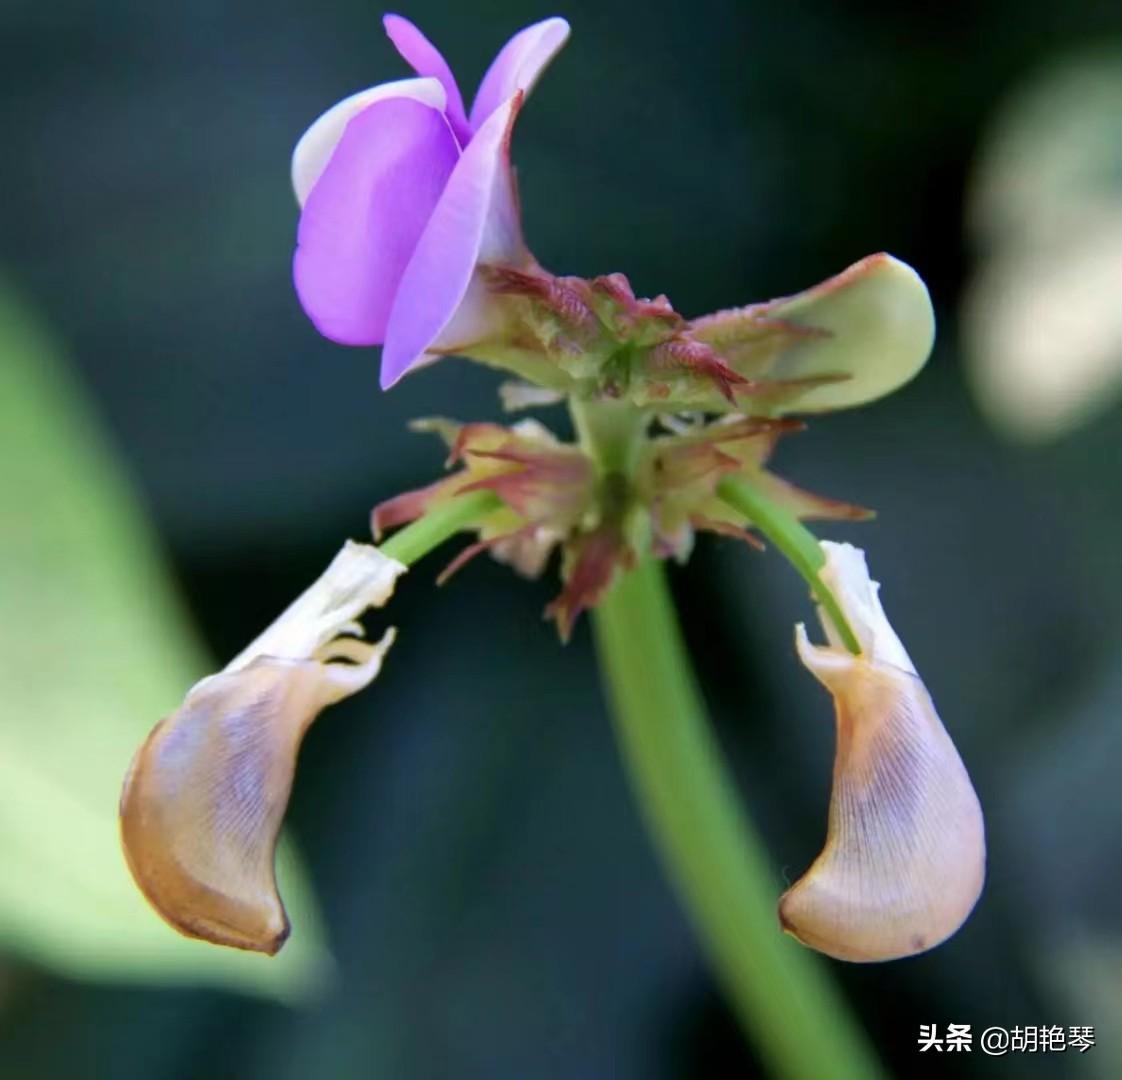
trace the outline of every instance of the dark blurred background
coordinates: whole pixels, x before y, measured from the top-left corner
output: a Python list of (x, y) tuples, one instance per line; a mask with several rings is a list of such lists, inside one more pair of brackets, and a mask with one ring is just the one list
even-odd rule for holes
[[(987, 892), (964, 930), (934, 953), (886, 966), (828, 965), (871, 1038), (897, 1076), (942, 1075), (947, 1061), (915, 1052), (919, 1023), (1097, 1025), (1098, 1046), (1084, 1055), (957, 1056), (954, 1075), (1122, 1076), (1122, 928), (1118, 839), (1122, 824), (1122, 590), (1119, 414), (1107, 378), (1092, 410), (1042, 439), (1010, 432), (974, 394), (976, 356), (960, 315), (993, 237), (968, 212), (989, 146), (1021, 88), (1122, 38), (1117, 0), (868, 4), (597, 1), (561, 5), (414, 3), (403, 9), (441, 45), (468, 94), (496, 50), (516, 28), (552, 13), (569, 17), (574, 37), (537, 88), (515, 135), (528, 239), (545, 266), (579, 275), (624, 270), (641, 294), (664, 292), (689, 315), (799, 290), (880, 249), (912, 262), (929, 284), (941, 326), (935, 356), (913, 385), (877, 405), (820, 420), (780, 449), (778, 471), (808, 487), (878, 508), (875, 524), (821, 530), (865, 546), (889, 610), (973, 776), (987, 816), (991, 854)], [(540, 615), (556, 581), (526, 583), (483, 559), (436, 591), (439, 553), (410, 575), (393, 606), (401, 638), (377, 687), (325, 716), (306, 739), (289, 819), (316, 892), (337, 978), (319, 999), (298, 1006), (175, 979), (77, 977), (62, 964), (30, 963), (17, 941), (0, 954), (0, 1076), (188, 1080), (198, 1077), (702, 1078), (757, 1075), (760, 1067), (716, 989), (637, 818), (600, 694), (587, 623), (564, 649)], [(291, 146), (317, 113), (353, 89), (404, 75), (371, 3), (6, 1), (0, 11), (0, 130), (3, 134), (0, 272), (54, 337), (106, 430), (214, 662), (234, 654), (321, 570), (345, 536), (362, 537), (374, 502), (429, 481), (441, 467), (440, 447), (404, 429), (413, 416), (497, 417), (496, 375), (453, 359), (379, 393), (376, 351), (343, 349), (319, 338), (299, 308), (289, 280), (296, 211), (287, 176)], [(708, 540), (672, 580), (712, 714), (779, 873), (793, 880), (818, 850), (824, 830), (833, 744), (828, 704), (792, 656), (791, 624), (810, 615), (803, 586), (779, 558)], [(1114, 194), (1122, 202), (1122, 133), (1116, 128)], [(2, 725), (35, 724), (35, 716), (0, 705)], [(6, 496), (0, 522), (36, 512)], [(130, 718), (138, 742), (156, 715)], [(80, 541), (84, 514), (78, 499), (70, 525)]]

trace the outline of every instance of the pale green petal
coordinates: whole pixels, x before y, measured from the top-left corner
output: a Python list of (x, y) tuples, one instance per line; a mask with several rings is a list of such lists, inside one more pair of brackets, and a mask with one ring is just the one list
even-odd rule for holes
[(125, 866), (118, 839), (117, 805), (121, 784), (132, 755), (158, 718), (176, 708), (187, 688), (216, 664), (207, 660), (190, 630), (154, 540), (87, 409), (46, 336), (0, 291), (0, 491), (0, 702), (0, 792), (0, 950), (75, 977), (235, 987), (290, 999), (312, 993), (331, 969), (312, 895), (290, 847), (281, 852), (279, 875), (295, 930), (291, 941), (275, 960), (180, 938), (143, 901)]
[(784, 349), (767, 375), (781, 379), (845, 374), (847, 380), (815, 387), (782, 406), (784, 412), (816, 412), (855, 406), (880, 398), (910, 381), (926, 363), (934, 342), (934, 315), (926, 285), (912, 267), (884, 253), (869, 256), (819, 285), (793, 296), (761, 306), (761, 315), (828, 333), (824, 336), (807, 336)]

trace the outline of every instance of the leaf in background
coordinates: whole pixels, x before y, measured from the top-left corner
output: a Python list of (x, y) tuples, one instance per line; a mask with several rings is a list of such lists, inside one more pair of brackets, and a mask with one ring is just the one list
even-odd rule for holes
[(969, 226), (984, 255), (965, 298), (964, 334), (970, 379), (978, 402), (997, 427), (1022, 439), (1043, 440), (1063, 435), (1112, 405), (1122, 391), (1122, 136), (1122, 51), (1098, 51), (1077, 55), (1043, 73), (1014, 95), (984, 144), (971, 197)]
[(221, 985), (283, 998), (298, 998), (315, 990), (330, 968), (313, 897), (292, 851), (282, 845), (277, 869), (294, 927), (293, 937), (275, 960), (181, 938), (150, 910), (128, 875), (118, 841), (117, 800), (129, 759), (155, 722), (178, 705), (188, 687), (210, 668), (177, 599), (151, 533), (85, 401), (70, 380), (54, 344), (0, 285), (0, 792), (0, 950), (72, 976), (102, 979)]

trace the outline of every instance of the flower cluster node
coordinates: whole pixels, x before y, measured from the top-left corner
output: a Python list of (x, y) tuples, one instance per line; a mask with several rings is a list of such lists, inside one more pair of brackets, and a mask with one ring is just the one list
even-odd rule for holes
[(413, 423), (414, 430), (438, 434), (450, 448), (446, 466), (457, 471), (445, 479), (380, 503), (370, 515), (375, 539), (388, 529), (413, 521), (448, 500), (477, 491), (493, 491), (502, 504), (476, 524), (477, 538), (442, 573), (441, 582), (485, 550), (528, 577), (541, 575), (555, 549), (561, 552), (562, 593), (545, 612), (556, 620), (562, 637), (567, 638), (578, 615), (598, 602), (618, 570), (628, 569), (642, 553), (685, 561), (698, 531), (740, 539), (757, 548), (764, 546), (752, 532), (755, 523), (720, 498), (716, 489), (723, 478), (736, 476), (800, 519), (861, 519), (871, 515), (865, 508), (808, 492), (786, 482), (765, 468), (780, 437), (804, 429), (800, 421), (731, 415), (712, 420), (681, 421), (651, 413), (638, 430), (628, 466), (603, 470), (587, 448), (563, 443), (537, 420), (523, 420), (511, 426), (430, 419)]
[(675, 410), (743, 411), (742, 398), (752, 398), (753, 411), (768, 412), (818, 386), (848, 380), (847, 372), (823, 372), (795, 378), (767, 375), (771, 362), (798, 341), (829, 338), (831, 330), (769, 318), (765, 305), (710, 316), (691, 322), (678, 313), (664, 294), (652, 299), (638, 298), (622, 272), (594, 277), (556, 276), (538, 266), (483, 265), (477, 271), (497, 305), (503, 306), (502, 341), (489, 340), (462, 347), (464, 354), (512, 369), (532, 382), (542, 377), (542, 360), (547, 364), (549, 385), (569, 393), (628, 401), (636, 406)]

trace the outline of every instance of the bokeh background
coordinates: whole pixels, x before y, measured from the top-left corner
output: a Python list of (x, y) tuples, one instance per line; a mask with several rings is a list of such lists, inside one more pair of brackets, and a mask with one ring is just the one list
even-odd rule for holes
[[(438, 554), (420, 565), (393, 600), (401, 637), (378, 684), (321, 719), (307, 737), (288, 822), (304, 868), (290, 872), (295, 936), (276, 964), (178, 940), (133, 895), (113, 840), (114, 796), (132, 748), (193, 680), (232, 655), (321, 570), (345, 536), (363, 537), (371, 504), (435, 476), (441, 448), (404, 428), (411, 416), (496, 417), (496, 376), (455, 360), (379, 393), (376, 353), (321, 341), (300, 311), (288, 277), (296, 214), (286, 175), (291, 145), (317, 113), (349, 91), (404, 74), (370, 3), (6, 0), (0, 10), (0, 278), (0, 1077), (23, 1078), (653, 1078), (758, 1076), (761, 1066), (724, 1005), (644, 834), (614, 747), (585, 624), (565, 649), (540, 616), (555, 581), (526, 583), (482, 559), (437, 591)], [(918, 380), (888, 401), (821, 420), (780, 449), (779, 471), (811, 487), (878, 508), (876, 524), (824, 530), (865, 545), (892, 615), (970, 769), (989, 820), (990, 868), (985, 896), (963, 932), (934, 953), (883, 967), (828, 966), (894, 1074), (943, 1076), (948, 1062), (915, 1052), (919, 1023), (1096, 1025), (1098, 1045), (1085, 1055), (958, 1056), (954, 1075), (1122, 1076), (1122, 785), (1121, 413), (1113, 402), (1122, 362), (1122, 10), (1114, 0), (994, 0), (934, 5), (730, 2), (422, 3), (402, 9), (437, 40), (469, 89), (510, 32), (549, 13), (567, 15), (575, 33), (521, 117), (516, 142), (529, 240), (546, 266), (583, 275), (623, 269), (641, 293), (664, 292), (692, 314), (800, 290), (872, 251), (887, 250), (917, 266), (929, 284), (941, 325), (935, 356)], [(794, 879), (818, 850), (824, 828), (833, 742), (828, 704), (792, 656), (791, 623), (810, 614), (803, 586), (779, 558), (709, 541), (672, 580), (709, 706), (779, 876)]]

